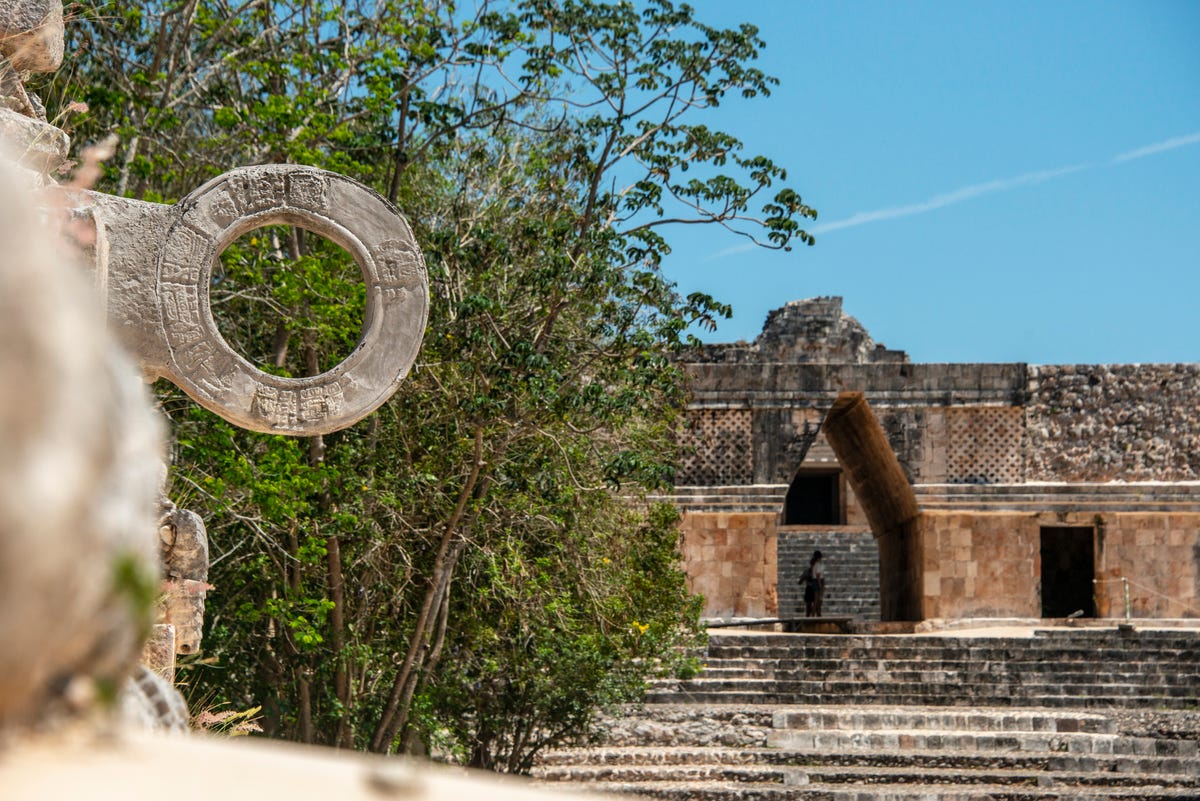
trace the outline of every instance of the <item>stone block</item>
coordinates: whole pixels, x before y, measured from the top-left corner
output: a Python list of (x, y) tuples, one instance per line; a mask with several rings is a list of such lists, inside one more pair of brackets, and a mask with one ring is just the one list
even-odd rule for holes
[(151, 635), (143, 649), (141, 662), (160, 676), (170, 684), (174, 685), (176, 660), (175, 627), (170, 624), (158, 624), (152, 627)]
[(8, 58), (12, 66), (19, 71), (42, 72), (52, 72), (62, 64), (64, 49), (63, 6), (61, 0), (0, 0), (0, 54)]

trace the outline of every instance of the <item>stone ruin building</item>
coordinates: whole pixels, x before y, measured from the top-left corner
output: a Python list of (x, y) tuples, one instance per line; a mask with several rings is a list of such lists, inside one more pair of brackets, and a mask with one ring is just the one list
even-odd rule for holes
[(986, 618), (1197, 618), (1200, 606), (1200, 364), (1065, 365), (912, 363), (905, 353), (876, 344), (862, 325), (843, 311), (841, 297), (795, 301), (771, 313), (756, 341), (704, 346), (684, 361), (693, 387), (674, 498), (684, 512), (684, 560), (691, 588), (705, 597), (705, 616), (715, 619), (791, 618), (803, 616), (799, 576), (814, 548), (824, 551), (828, 589), (823, 614), (869, 621)]

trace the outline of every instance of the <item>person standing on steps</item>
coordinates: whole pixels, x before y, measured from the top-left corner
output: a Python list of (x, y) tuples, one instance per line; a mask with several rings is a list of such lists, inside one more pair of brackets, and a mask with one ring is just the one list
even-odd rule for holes
[(804, 596), (806, 617), (820, 617), (822, 613), (821, 609), (825, 585), (822, 562), (822, 554), (820, 550), (815, 550), (808, 566), (800, 578), (804, 585)]

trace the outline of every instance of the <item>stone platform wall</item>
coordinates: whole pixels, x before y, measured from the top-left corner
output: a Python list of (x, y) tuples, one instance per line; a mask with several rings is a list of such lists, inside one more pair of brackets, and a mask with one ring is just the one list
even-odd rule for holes
[(924, 578), (922, 591), (924, 618), (1016, 617), (1021, 618), (1040, 618), (1040, 589), (1038, 585), (1039, 531), (1036, 516), (1031, 514), (986, 514), (951, 512), (928, 512), (921, 515), (919, 528), (922, 544)]
[(1100, 515), (1097, 528), (1097, 578), (1102, 580), (1098, 594), (1098, 615), (1110, 617), (1123, 617), (1125, 613), (1123, 590), (1120, 578), (1129, 579), (1131, 617), (1200, 618), (1200, 513), (1117, 513)]
[(689, 511), (682, 520), (684, 565), (690, 591), (705, 596), (704, 616), (709, 618), (772, 617), (777, 613), (776, 581), (777, 565), (776, 513), (737, 513)]
[(1036, 618), (1041, 617), (1041, 528), (1064, 526), (1093, 527), (1095, 535), (1096, 616), (1122, 619), (1126, 612), (1122, 578), (1129, 580), (1131, 617), (1137, 618), (1200, 618), (1200, 571), (1197, 552), (1200, 548), (1200, 513), (1122, 513), (952, 512), (923, 512), (920, 519), (924, 566), (923, 609), (925, 618), (1017, 617)]

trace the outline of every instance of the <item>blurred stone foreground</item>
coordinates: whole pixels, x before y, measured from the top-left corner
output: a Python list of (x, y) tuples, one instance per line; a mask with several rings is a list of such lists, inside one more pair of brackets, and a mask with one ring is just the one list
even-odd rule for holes
[(157, 575), (162, 428), (131, 361), (112, 343), (88, 280), (63, 256), (71, 251), (56, 237), (46, 200), (6, 156), (0, 156), (0, 800), (15, 801), (54, 799), (209, 799), (370, 800), (387, 799), (552, 799), (578, 796), (532, 788), (523, 781), (329, 749), (198, 734), (153, 734), (124, 722), (111, 698), (112, 690), (136, 668), (148, 623), (143, 584)]
[(60, 185), (51, 175), (65, 160), (67, 137), (47, 123), (39, 102), (23, 90), (22, 73), (57, 69), (63, 55), (61, 0), (0, 0), (0, 800), (77, 798), (102, 799), (218, 798), (223, 799), (457, 799), (473, 794), (495, 799), (568, 797), (511, 780), (416, 764), (401, 758), (377, 757), (264, 741), (179, 733), (160, 734), (128, 699), (152, 672), (139, 667), (159, 591), (164, 432), (136, 366), (107, 329), (97, 289), (80, 266), (90, 245), (69, 185)]

